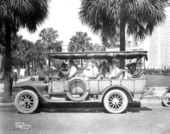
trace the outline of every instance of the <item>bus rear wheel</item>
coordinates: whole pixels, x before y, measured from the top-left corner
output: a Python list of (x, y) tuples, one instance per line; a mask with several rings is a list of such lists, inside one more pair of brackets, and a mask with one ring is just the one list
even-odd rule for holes
[(128, 99), (126, 95), (123, 91), (116, 89), (112, 90), (109, 91), (105, 94), (103, 102), (104, 104), (105, 109), (110, 113), (112, 113), (116, 114), (121, 113), (125, 111), (128, 105)]

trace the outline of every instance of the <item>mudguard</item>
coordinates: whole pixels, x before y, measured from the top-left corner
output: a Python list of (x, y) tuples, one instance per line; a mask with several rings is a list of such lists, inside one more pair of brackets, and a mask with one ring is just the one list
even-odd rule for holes
[(102, 93), (102, 101), (101, 99), (102, 103), (105, 95), (108, 91), (118, 89), (122, 91), (126, 94), (128, 98), (128, 102), (131, 103), (129, 102), (133, 102), (133, 98), (132, 94), (128, 91), (126, 87), (118, 85), (113, 85), (115, 86), (110, 86), (105, 89)]

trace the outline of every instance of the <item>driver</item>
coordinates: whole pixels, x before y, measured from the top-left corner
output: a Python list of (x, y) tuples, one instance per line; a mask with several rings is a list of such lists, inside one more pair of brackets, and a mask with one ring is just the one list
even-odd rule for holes
[(74, 75), (76, 72), (77, 74), (77, 69), (74, 61), (72, 60), (70, 60), (69, 63), (70, 67), (68, 77), (70, 77)]
[[(70, 60), (69, 63), (70, 68), (66, 71), (61, 71), (60, 69), (60, 72), (65, 76), (63, 77), (68, 77), (69, 78), (73, 76), (73, 75), (77, 73), (77, 69), (74, 61), (72, 60)], [(65, 67), (66, 67), (66, 66), (65, 65)]]

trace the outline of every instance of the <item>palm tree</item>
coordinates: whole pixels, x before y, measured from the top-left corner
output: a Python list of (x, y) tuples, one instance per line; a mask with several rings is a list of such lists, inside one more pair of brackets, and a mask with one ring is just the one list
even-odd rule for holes
[(4, 77), (4, 50), (5, 52), (4, 45), (3, 47), (0, 43), (0, 61), (1, 59), (0, 64), (0, 74), (2, 71), (2, 80)]
[(25, 64), (26, 70), (26, 76), (30, 75), (30, 63), (33, 59), (33, 53), (31, 47), (32, 49), (34, 45), (31, 41), (25, 40), (23, 40), (22, 43), (22, 48), (23, 56), (22, 57)]
[(64, 42), (60, 41), (57, 41), (57, 39), (59, 35), (58, 36), (58, 31), (53, 29), (54, 28), (46, 28), (42, 30), (41, 31), (39, 35), (41, 38), (41, 43), (46, 51), (47, 52), (53, 51), (54, 52), (61, 52), (62, 50), (62, 43)]
[(26, 66), (26, 73), (27, 71), (26, 75), (29, 75), (29, 65), (33, 55), (31, 50), (32, 50), (31, 48), (33, 47), (33, 43), (27, 40), (23, 40), (22, 37), (20, 40), (20, 37), (16, 43), (17, 43), (16, 49), (12, 51), (13, 63), (14, 61), (13, 65), (16, 65), (14, 66), (21, 64), (25, 66)]
[(76, 32), (76, 35), (72, 36), (69, 43), (68, 47), (68, 51), (71, 52), (80, 52), (91, 51), (93, 47), (92, 43), (90, 42), (91, 40), (90, 36), (89, 38), (86, 32), (85, 33), (83, 32)]
[(15, 35), (17, 31), (18, 31), (19, 27), (27, 28), (32, 32), (36, 30), (37, 25), (41, 24), (47, 16), (48, 14), (48, 1), (50, 0), (23, 0), (1, 0), (0, 5), (0, 26), (5, 29), (5, 42), (6, 43), (2, 44), (5, 48), (5, 73), (4, 92), (4, 98), (8, 98), (10, 95), (10, 82), (11, 62), (11, 53), (12, 49), (11, 44), (11, 36), (14, 32)]
[(41, 42), (41, 40), (37, 40), (34, 47), (34, 51), (35, 61), (37, 65), (36, 64), (37, 67), (42, 66), (45, 62), (45, 54), (44, 56), (45, 50)]
[[(133, 34), (138, 38), (145, 38), (146, 35), (151, 34), (154, 29), (154, 25), (155, 26), (163, 22), (165, 18), (164, 9), (164, 0), (82, 0), (80, 12), (79, 13), (81, 21), (86, 24), (92, 29), (94, 33), (100, 33), (101, 37), (105, 36), (110, 38), (117, 34), (117, 29), (121, 30), (120, 31), (120, 51), (125, 51), (125, 32), (127, 28), (127, 33), (132, 34)], [(125, 68), (125, 62), (121, 61), (121, 65), (120, 63), (121, 68)]]
[(93, 51), (105, 51), (105, 46), (97, 44), (94, 44), (93, 47)]

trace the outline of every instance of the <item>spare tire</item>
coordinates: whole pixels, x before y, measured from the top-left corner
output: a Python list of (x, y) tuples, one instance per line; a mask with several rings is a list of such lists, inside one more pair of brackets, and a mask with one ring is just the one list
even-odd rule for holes
[(70, 80), (69, 80), (67, 84), (66, 85), (66, 95), (70, 100), (77, 101), (81, 101), (83, 100), (88, 96), (89, 92), (89, 88), (87, 82), (82, 79), (78, 78), (74, 78)]

